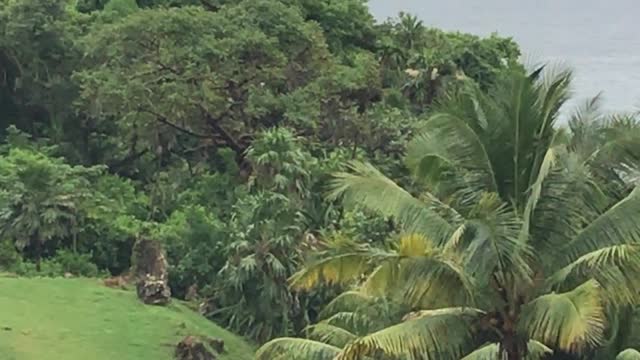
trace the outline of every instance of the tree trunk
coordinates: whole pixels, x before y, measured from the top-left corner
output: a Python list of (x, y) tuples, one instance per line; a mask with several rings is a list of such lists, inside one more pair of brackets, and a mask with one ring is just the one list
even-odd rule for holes
[(42, 246), (42, 242), (41, 242), (39, 237), (37, 235), (32, 238), (35, 240), (34, 242), (36, 262), (36, 270), (37, 272), (41, 272), (41, 266)]
[(506, 360), (522, 360), (527, 352), (527, 342), (522, 340), (514, 330), (512, 326), (508, 326), (508, 328), (504, 332), (504, 336), (501, 343), (502, 350), (504, 355), (506, 355)]
[(523, 360), (525, 356), (526, 352), (525, 346), (527, 346), (526, 342), (521, 341), (517, 336), (518, 335), (511, 333), (513, 334), (506, 334), (504, 339), (502, 342), (502, 347), (503, 351), (506, 356), (506, 360)]
[(515, 351), (507, 351), (507, 360), (521, 360), (525, 358), (521, 356), (517, 350)]

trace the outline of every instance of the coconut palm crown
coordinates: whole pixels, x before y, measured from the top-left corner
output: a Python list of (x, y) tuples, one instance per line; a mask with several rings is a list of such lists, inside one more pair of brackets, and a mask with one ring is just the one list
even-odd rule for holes
[(407, 145), (406, 164), (413, 174), (415, 191), (405, 190), (368, 163), (351, 163), (349, 171), (335, 175), (330, 196), (343, 201), (346, 206), (359, 205), (393, 218), (403, 232), (394, 249), (377, 249), (364, 246), (317, 260), (290, 278), (292, 287), (301, 291), (323, 284), (349, 284), (362, 294), (393, 299), (406, 305), (414, 312), (399, 323), (361, 336), (343, 334), (341, 343), (330, 345), (306, 339), (277, 339), (259, 349), (258, 358), (276, 358), (288, 353), (287, 359), (373, 359), (382, 357), (392, 359), (537, 359), (549, 354), (584, 354), (606, 343), (618, 309), (638, 303), (640, 286), (640, 191), (633, 185), (639, 162), (640, 146), (638, 126), (630, 117), (603, 118), (597, 110), (597, 98), (587, 103), (572, 115), (566, 130), (558, 127), (559, 110), (569, 96), (570, 72), (552, 73), (541, 68), (529, 74), (514, 70), (504, 76), (488, 94), (469, 87), (450, 95), (426, 122), (423, 130)]

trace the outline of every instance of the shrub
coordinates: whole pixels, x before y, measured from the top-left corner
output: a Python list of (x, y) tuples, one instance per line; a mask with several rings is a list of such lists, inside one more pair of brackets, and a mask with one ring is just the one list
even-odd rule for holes
[(95, 264), (90, 261), (92, 255), (88, 254), (74, 254), (73, 252), (65, 250), (59, 250), (53, 258), (42, 260), (40, 273), (36, 269), (36, 264), (32, 262), (20, 262), (11, 270), (21, 276), (30, 277), (62, 277), (66, 273), (70, 273), (76, 276), (95, 277), (102, 275)]
[(36, 268), (36, 264), (32, 262), (25, 262), (15, 269), (15, 271), (18, 275), (26, 277), (59, 277), (63, 276), (65, 272), (63, 271), (62, 266), (58, 263), (49, 259), (41, 261), (41, 270), (39, 273)]
[(91, 254), (78, 254), (65, 250), (58, 250), (54, 258), (52, 258), (50, 262), (57, 263), (63, 273), (70, 273), (77, 276), (96, 277), (99, 273), (97, 266), (91, 262)]
[(226, 261), (225, 250), (229, 237), (226, 231), (224, 223), (201, 206), (190, 206), (173, 212), (170, 218), (164, 223), (157, 225), (152, 233), (152, 237), (162, 242), (166, 250), (169, 264), (169, 283), (174, 295), (181, 298), (185, 296), (189, 287), (195, 285), (201, 289), (214, 280), (218, 271), (223, 267)]
[(22, 264), (22, 257), (15, 247), (11, 241), (6, 240), (4, 241), (0, 241), (0, 270), (15, 272)]

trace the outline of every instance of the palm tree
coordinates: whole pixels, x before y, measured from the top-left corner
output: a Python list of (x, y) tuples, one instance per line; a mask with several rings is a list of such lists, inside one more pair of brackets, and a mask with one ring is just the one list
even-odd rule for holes
[(420, 41), (423, 40), (425, 29), (423, 22), (413, 15), (400, 12), (398, 21), (395, 25), (395, 32), (399, 42), (402, 47), (409, 51), (413, 50)]
[(505, 75), (487, 95), (470, 86), (451, 95), (427, 122), (423, 130), (408, 146), (406, 162), (422, 192), (408, 192), (367, 163), (351, 163), (349, 172), (337, 174), (332, 186), (331, 197), (341, 199), (346, 206), (359, 205), (393, 218), (406, 234), (394, 251), (363, 249), (324, 258), (304, 268), (290, 280), (293, 288), (308, 289), (322, 283), (352, 284), (365, 293), (382, 295), (408, 305), (415, 314), (399, 324), (353, 339), (342, 348), (304, 339), (267, 343), (259, 354), (305, 354), (318, 359), (362, 359), (380, 354), (407, 359), (536, 359), (549, 354), (587, 354), (603, 344), (612, 333), (613, 320), (621, 307), (634, 305), (640, 298), (640, 223), (635, 218), (640, 209), (640, 191), (629, 183), (638, 170), (640, 127), (628, 119), (605, 120), (594, 115), (597, 102), (591, 102), (572, 117), (570, 131), (556, 128), (559, 110), (568, 97), (570, 72), (552, 73), (541, 68), (528, 75), (515, 70)]

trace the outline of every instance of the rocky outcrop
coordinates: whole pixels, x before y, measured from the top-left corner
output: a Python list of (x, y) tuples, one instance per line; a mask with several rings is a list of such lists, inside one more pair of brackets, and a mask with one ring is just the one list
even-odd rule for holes
[(207, 317), (208, 317), (214, 313), (217, 309), (217, 307), (214, 301), (215, 300), (208, 298), (210, 299), (205, 299), (199, 303), (198, 311), (202, 316)]
[(175, 360), (214, 360), (218, 359), (217, 355), (224, 352), (224, 341), (219, 339), (193, 336), (187, 336), (176, 345), (175, 356)]
[(148, 274), (146, 277), (137, 281), (136, 285), (136, 289), (138, 297), (141, 300), (146, 304), (153, 305), (165, 305), (170, 302), (171, 292), (166, 279), (157, 278)]
[(223, 340), (215, 338), (210, 338), (209, 337), (208, 342), (211, 348), (219, 354), (225, 353), (224, 352), (224, 346), (225, 344)]
[(168, 265), (164, 250), (159, 242), (147, 239), (140, 239), (135, 244), (133, 250), (133, 275), (136, 280), (136, 288), (138, 297), (146, 304), (161, 305), (165, 305), (170, 302), (171, 292), (168, 283)]

